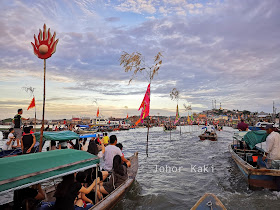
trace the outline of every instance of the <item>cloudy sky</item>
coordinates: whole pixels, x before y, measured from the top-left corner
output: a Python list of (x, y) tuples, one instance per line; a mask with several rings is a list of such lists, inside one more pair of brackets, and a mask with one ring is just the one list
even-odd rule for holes
[(144, 76), (140, 74), (128, 85), (132, 73), (126, 73), (120, 65), (119, 59), (123, 51), (130, 53), (138, 51), (143, 55), (148, 66), (152, 65), (154, 56), (160, 51), (163, 55), (163, 63), (151, 86), (151, 115), (175, 115), (176, 101), (171, 100), (169, 94), (174, 87), (180, 91), (179, 107), (183, 116), (187, 113), (183, 111), (183, 104), (191, 104), (194, 111), (198, 112), (212, 107), (212, 100), (217, 100), (217, 108), (221, 102), (223, 108), (256, 111), (272, 112), (273, 100), (280, 111), (280, 37), (280, 0), (227, 0), (223, 1), (209, 0), (54, 0), (1, 0), (0, 8), (0, 119), (14, 116), (18, 108), (24, 108), (24, 117), (33, 117), (34, 110), (26, 110), (32, 98), (22, 87), (33, 86), (35, 95), (38, 115), (41, 117), (43, 85), (43, 61), (35, 56), (30, 42), (34, 42), (33, 36), (38, 33), (45, 23), (52, 33), (56, 31), (56, 36), (59, 40), (56, 53), (47, 60), (46, 105), (46, 119), (88, 116), (95, 117), (98, 105), (102, 115), (123, 117), (140, 113), (138, 108), (142, 100), (148, 84)]

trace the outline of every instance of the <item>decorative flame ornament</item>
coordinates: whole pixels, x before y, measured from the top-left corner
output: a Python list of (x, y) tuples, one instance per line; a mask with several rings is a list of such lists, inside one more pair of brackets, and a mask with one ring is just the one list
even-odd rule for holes
[(38, 58), (43, 59), (47, 59), (52, 56), (53, 52), (54, 54), (56, 50), (56, 46), (59, 40), (58, 38), (55, 42), (55, 39), (56, 33), (55, 31), (52, 37), (49, 27), (48, 32), (46, 29), (46, 24), (44, 24), (43, 29), (43, 33), (39, 28), (38, 41), (35, 35), (34, 33), (34, 45), (31, 41), (31, 43), (34, 49), (34, 53)]
[(46, 26), (44, 23), (43, 29), (43, 33), (40, 28), (39, 32), (38, 39), (37, 41), (35, 34), (34, 35), (35, 44), (31, 43), (34, 49), (34, 54), (39, 58), (44, 60), (44, 79), (43, 98), (43, 104), (42, 119), (42, 123), (40, 135), (40, 139), (39, 152), (43, 151), (42, 150), (43, 140), (44, 122), (45, 108), (45, 103), (46, 87), (45, 89), (46, 83), (46, 59), (47, 59), (52, 56), (52, 55), (56, 50), (56, 46), (58, 42), (58, 38), (55, 42), (55, 39), (56, 33), (54, 32), (53, 36), (51, 36), (50, 29), (46, 30)]

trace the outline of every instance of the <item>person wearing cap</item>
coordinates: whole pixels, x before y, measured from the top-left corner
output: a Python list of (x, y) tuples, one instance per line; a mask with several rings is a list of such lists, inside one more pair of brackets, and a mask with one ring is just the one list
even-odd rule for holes
[(266, 151), (263, 157), (263, 160), (267, 159), (265, 158), (272, 160), (280, 160), (280, 135), (279, 133), (274, 131), (274, 129), (273, 125), (269, 124), (267, 125), (266, 126), (266, 131), (268, 135), (266, 139)]

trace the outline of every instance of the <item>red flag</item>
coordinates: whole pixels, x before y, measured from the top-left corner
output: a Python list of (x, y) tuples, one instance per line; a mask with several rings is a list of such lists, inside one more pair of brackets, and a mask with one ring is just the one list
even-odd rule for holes
[(138, 110), (142, 109), (140, 119), (141, 119), (141, 123), (143, 123), (144, 117), (145, 119), (148, 115), (149, 117), (150, 105), (150, 83), (147, 88), (147, 90), (144, 97), (142, 102)]
[(127, 117), (126, 117), (128, 120), (128, 114), (127, 112)]
[(34, 96), (28, 108), (26, 109), (29, 110), (31, 108), (35, 107), (35, 98)]
[(97, 118), (99, 115), (99, 108), (98, 106), (97, 113)]

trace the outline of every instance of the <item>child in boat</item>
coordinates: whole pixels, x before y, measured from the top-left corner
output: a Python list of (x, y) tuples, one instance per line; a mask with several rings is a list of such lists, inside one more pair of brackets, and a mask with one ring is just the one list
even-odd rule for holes
[(23, 154), (33, 153), (34, 151), (34, 146), (36, 142), (36, 139), (34, 135), (30, 133), (30, 129), (32, 128), (29, 127), (25, 127), (24, 129), (25, 135), (22, 136), (21, 141), (21, 146)]
[(122, 160), (120, 155), (115, 155), (113, 161), (113, 170), (110, 178), (108, 182), (106, 182), (100, 183), (99, 188), (98, 186), (97, 192), (99, 199), (101, 199), (101, 195), (100, 192), (105, 195), (109, 194), (118, 187), (124, 182), (126, 181), (128, 177), (127, 172), (127, 168), (126, 166), (122, 164)]
[(3, 149), (6, 150), (11, 150), (13, 147), (14, 142), (15, 138), (13, 134), (14, 133), (14, 129), (12, 128), (10, 128), (9, 131), (8, 139), (6, 143), (6, 145), (5, 143)]
[(77, 179), (75, 182), (74, 174), (70, 174), (63, 177), (63, 180), (57, 187), (54, 197), (56, 197), (56, 201), (54, 207), (55, 210), (75, 209), (74, 208), (74, 203), (77, 196), (81, 193), (87, 194), (91, 192), (91, 191), (95, 189), (96, 182), (99, 183), (100, 179), (98, 178), (88, 187), (87, 188), (82, 185)]

